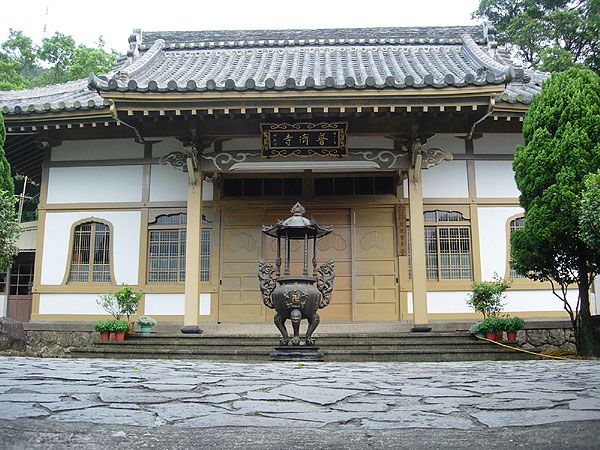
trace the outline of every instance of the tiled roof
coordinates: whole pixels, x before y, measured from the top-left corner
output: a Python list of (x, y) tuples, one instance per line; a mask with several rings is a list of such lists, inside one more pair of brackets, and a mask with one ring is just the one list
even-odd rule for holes
[[(468, 34), (479, 44), (488, 43), (482, 26), (453, 26), (451, 27), (407, 27), (385, 28), (349, 28), (308, 30), (304, 29), (270, 30), (230, 30), (208, 31), (179, 31), (139, 32), (140, 48), (146, 50), (159, 39), (165, 41), (167, 49), (182, 48), (208, 48), (251, 47), (305, 45), (341, 45), (406, 44), (410, 43), (425, 44), (440, 44), (461, 43), (462, 35)], [(133, 35), (131, 40), (137, 39), (137, 35)]]
[(150, 47), (129, 65), (125, 66), (110, 79), (93, 78), (89, 86), (102, 91), (223, 91), (256, 90), (346, 89), (465, 86), (505, 83), (511, 79), (511, 67), (495, 60), (488, 55), (468, 32), (472, 32), (481, 44), (483, 40), (483, 27), (451, 27), (447, 28), (402, 28), (322, 30), (247, 31), (208, 33), (179, 32), (147, 33), (141, 35), (140, 50), (146, 35), (153, 39)]
[[(389, 28), (355, 29), (181, 32), (139, 32), (131, 36), (129, 58), (106, 76), (91, 76), (89, 80), (80, 80), (62, 84), (20, 91), (0, 92), (0, 111), (7, 115), (107, 108), (107, 103), (101, 96), (103, 91), (164, 92), (240, 91), (326, 89), (366, 89), (438, 88), (505, 84), (512, 79), (514, 72), (509, 58), (494, 49), (494, 31), (483, 26), (463, 27)], [(517, 70), (516, 77), (498, 98), (499, 102), (528, 104), (546, 75), (538, 72)]]
[(88, 80), (85, 79), (59, 84), (18, 91), (0, 91), (0, 111), (4, 114), (20, 114), (54, 112), (78, 110), (101, 109), (106, 107), (105, 101), (100, 96), (97, 92), (90, 90), (88, 86)]

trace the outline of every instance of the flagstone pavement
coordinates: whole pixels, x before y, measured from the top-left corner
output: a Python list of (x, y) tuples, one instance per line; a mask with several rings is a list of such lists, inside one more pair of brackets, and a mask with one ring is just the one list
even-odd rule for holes
[[(145, 431), (144, 443), (161, 448), (160, 439), (152, 439), (164, 433), (174, 438), (169, 448), (176, 448), (185, 442), (184, 434), (194, 429), (197, 447), (215, 448), (221, 445), (238, 448), (217, 439), (234, 431), (230, 437), (243, 448), (279, 448), (275, 443), (283, 443), (281, 436), (302, 435), (309, 448), (327, 447), (328, 439), (345, 436), (344, 448), (378, 447), (365, 441), (351, 441), (358, 436), (415, 436), (414, 430), (431, 430), (432, 436), (456, 436), (445, 443), (469, 443), (458, 438), (466, 436), (504, 435), (512, 429), (517, 437), (528, 429), (541, 430), (540, 445), (556, 430), (580, 427), (587, 440), (577, 441), (581, 447), (600, 447), (600, 360), (426, 363), (238, 363), (168, 360), (55, 359), (0, 357), (0, 448), (51, 448), (81, 444), (90, 448), (111, 436), (116, 439)], [(263, 431), (263, 438), (248, 441), (253, 431)], [(86, 426), (94, 432), (81, 441)], [(95, 440), (91, 436), (99, 433), (106, 435)], [(64, 440), (72, 434), (74, 441)]]

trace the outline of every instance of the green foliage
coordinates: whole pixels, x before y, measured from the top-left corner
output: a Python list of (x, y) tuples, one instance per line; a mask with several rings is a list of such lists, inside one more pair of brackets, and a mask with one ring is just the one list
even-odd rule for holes
[[(520, 201), (524, 209), (526, 218), (524, 228), (511, 234), (511, 249), (512, 265), (519, 273), (535, 280), (553, 282), (553, 291), (561, 300), (571, 318), (580, 349), (585, 355), (598, 350), (592, 350), (591, 323), (589, 308), (589, 288), (600, 267), (600, 253), (586, 244), (581, 238), (579, 223), (584, 180), (588, 174), (597, 172), (600, 168), (600, 77), (588, 70), (573, 68), (567, 71), (555, 74), (544, 85), (541, 93), (535, 97), (523, 123), (524, 144), (517, 147), (513, 165), (517, 186), (521, 192)], [(568, 286), (577, 283), (579, 291), (579, 302), (573, 307), (567, 300)], [(560, 286), (560, 292), (554, 289), (555, 283)], [(583, 336), (585, 343), (579, 342)]]
[(483, 315), (484, 319), (488, 317), (497, 315), (501, 311), (504, 306), (502, 302), (504, 292), (510, 287), (509, 283), (495, 275), (494, 281), (474, 282), (472, 286), (473, 291), (470, 295), (466, 303), (477, 312), (479, 312)]
[(600, 60), (598, 40), (600, 33), (600, 21), (599, 16), (600, 0), (480, 0), (478, 9), (473, 13), (473, 17), (492, 21), (498, 32), (497, 39), (500, 44), (505, 45), (511, 50), (515, 50), (520, 58), (530, 65), (539, 69), (550, 71), (562, 70), (582, 64), (600, 73)]
[(105, 332), (109, 332), (111, 327), (111, 321), (109, 320), (100, 320), (95, 323), (94, 327), (95, 331), (100, 333)]
[(14, 194), (14, 182), (12, 178), (10, 166), (6, 158), (4, 150), (4, 145), (6, 138), (6, 134), (3, 117), (0, 112), (0, 189), (10, 194)]
[(579, 226), (580, 238), (585, 244), (596, 252), (600, 252), (600, 171), (587, 175), (584, 181), (584, 189), (581, 198), (581, 210), (579, 220)]
[(157, 321), (154, 319), (148, 316), (140, 316), (142, 317), (138, 318), (136, 322), (139, 326), (144, 327), (152, 327), (156, 325)]
[(127, 332), (130, 328), (130, 323), (124, 320), (108, 320), (108, 331), (115, 333), (123, 332)]
[(21, 230), (16, 220), (16, 215), (15, 206), (16, 200), (12, 194), (0, 189), (0, 268), (11, 267), (14, 256), (18, 254), (18, 248), (16, 242), (19, 236)]
[(126, 315), (129, 321), (129, 316), (136, 314), (138, 305), (141, 298), (141, 292), (134, 292), (127, 284), (123, 284), (120, 290), (114, 293), (118, 307), (122, 315)]
[(120, 320), (123, 315), (127, 316), (128, 320), (130, 315), (135, 314), (141, 297), (141, 293), (135, 293), (128, 285), (124, 284), (118, 291), (101, 295), (97, 300), (97, 304), (108, 313), (113, 316), (116, 320)]
[(503, 330), (503, 319), (498, 317), (493, 316), (489, 316), (482, 321), (479, 326), (479, 331), (482, 333), (494, 332)]
[(114, 51), (105, 51), (102, 36), (95, 47), (87, 47), (76, 43), (73, 37), (57, 32), (52, 36), (44, 39), (39, 47), (34, 44), (32, 40), (21, 32), (11, 29), (9, 33), (9, 38), (0, 45), (0, 90), (19, 89), (58, 83), (85, 78), (92, 72), (99, 73), (104, 73), (110, 70), (116, 63), (118, 54)]
[(111, 315), (117, 320), (121, 318), (123, 314), (117, 300), (116, 296), (112, 293), (104, 294), (99, 296), (96, 301), (99, 306), (106, 312)]
[(518, 331), (522, 329), (525, 323), (524, 319), (519, 317), (515, 316), (511, 317), (502, 318), (502, 330), (507, 332), (512, 331)]

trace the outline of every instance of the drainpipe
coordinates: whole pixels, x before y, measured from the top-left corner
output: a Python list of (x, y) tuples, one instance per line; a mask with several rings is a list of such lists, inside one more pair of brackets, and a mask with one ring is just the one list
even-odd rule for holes
[(468, 134), (467, 135), (467, 140), (471, 140), (477, 125), (485, 120), (493, 113), (495, 105), (495, 97), (490, 97), (490, 101), (488, 105), (488, 110), (486, 114), (481, 118), (473, 124)]

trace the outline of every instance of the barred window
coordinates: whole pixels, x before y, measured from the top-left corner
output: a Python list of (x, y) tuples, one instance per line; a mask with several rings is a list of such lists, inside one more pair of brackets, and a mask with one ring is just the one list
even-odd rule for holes
[[(178, 214), (167, 214), (158, 216), (155, 221), (149, 224), (148, 282), (156, 283), (185, 282), (186, 236), (187, 214), (182, 213)], [(200, 281), (210, 281), (210, 223), (203, 218), (201, 241), (201, 254)]]
[[(470, 223), (459, 211), (433, 210), (424, 212), (424, 221), (426, 273), (427, 280), (453, 280), (472, 279), (471, 249), (470, 234)], [(412, 278), (412, 260), (411, 249), (409, 240), (408, 262), (409, 266), (409, 278)], [(410, 231), (408, 234), (410, 240)]]
[(105, 223), (93, 221), (78, 224), (74, 229), (72, 255), (68, 282), (111, 282), (110, 258), (111, 238), (109, 225)]
[(515, 270), (510, 263), (510, 236), (513, 232), (518, 230), (522, 230), (524, 227), (525, 217), (520, 217), (514, 219), (510, 221), (509, 226), (509, 233), (508, 240), (509, 238), (508, 247), (508, 253), (507, 255), (509, 263), (509, 278), (513, 279), (522, 278), (528, 278), (523, 275), (518, 274)]

